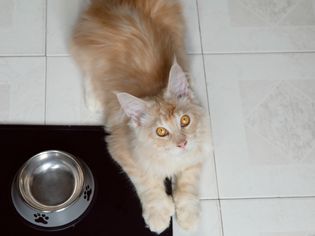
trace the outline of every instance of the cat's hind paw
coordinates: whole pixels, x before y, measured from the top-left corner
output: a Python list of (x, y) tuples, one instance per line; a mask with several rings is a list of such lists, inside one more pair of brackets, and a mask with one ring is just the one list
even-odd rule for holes
[(171, 198), (167, 197), (168, 198), (157, 200), (148, 204), (144, 207), (143, 216), (148, 228), (153, 232), (159, 234), (169, 227), (171, 217), (175, 214), (175, 209), (174, 204)]

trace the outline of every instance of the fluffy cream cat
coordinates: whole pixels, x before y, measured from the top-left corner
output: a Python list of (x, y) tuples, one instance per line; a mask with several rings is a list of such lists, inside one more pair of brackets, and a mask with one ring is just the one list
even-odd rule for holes
[[(106, 130), (111, 133), (106, 139), (111, 156), (122, 168), (130, 178), (141, 201), (144, 220), (151, 231), (159, 233), (165, 230), (169, 225), (171, 216), (175, 213), (178, 224), (183, 228), (189, 230), (196, 227), (199, 216), (199, 178), (203, 160), (209, 155), (210, 149), (209, 129), (207, 116), (194, 95), (185, 71), (187, 71), (186, 54), (184, 46), (184, 23), (180, 3), (175, 0), (92, 0), (90, 5), (80, 18), (74, 30), (71, 48), (73, 56), (80, 67), (86, 79), (86, 102), (96, 110), (100, 110), (104, 113)], [(165, 192), (164, 180), (167, 177), (172, 177), (174, 181), (173, 196), (168, 196)]]

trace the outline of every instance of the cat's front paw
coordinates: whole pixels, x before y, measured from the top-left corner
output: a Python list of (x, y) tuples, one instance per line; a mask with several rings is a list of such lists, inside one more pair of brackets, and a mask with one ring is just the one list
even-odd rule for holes
[(143, 217), (147, 225), (151, 231), (159, 234), (169, 227), (171, 216), (173, 216), (175, 212), (175, 207), (173, 201), (170, 197), (164, 197), (166, 198), (157, 199), (153, 201), (146, 203), (143, 207)]
[(179, 226), (185, 230), (188, 231), (195, 231), (199, 223), (200, 217), (200, 203), (198, 197), (186, 196), (184, 194), (176, 197), (175, 200), (176, 216), (176, 220)]

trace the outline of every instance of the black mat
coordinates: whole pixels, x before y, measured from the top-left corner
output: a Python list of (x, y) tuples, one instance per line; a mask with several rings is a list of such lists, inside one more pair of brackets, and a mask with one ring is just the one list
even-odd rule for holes
[[(137, 236), (156, 235), (147, 229), (141, 215), (141, 207), (136, 194), (131, 184), (126, 176), (116, 164), (112, 160), (106, 149), (104, 140), (105, 134), (102, 127), (94, 126), (26, 126), (2, 125), (0, 128), (1, 165), (0, 176), (0, 213), (1, 211), (0, 225), (1, 231), (8, 235), (18, 235), (18, 233), (28, 233), (24, 235), (85, 235), (120, 236), (135, 235)], [(52, 149), (66, 151), (80, 158), (85, 161), (92, 171), (96, 182), (95, 198), (91, 207), (85, 216), (80, 221), (66, 229), (55, 231), (42, 231), (33, 228), (20, 217), (16, 211), (12, 203), (10, 194), (11, 184), (15, 174), (24, 162), (37, 153)], [(173, 235), (171, 226), (160, 235), (167, 236)]]

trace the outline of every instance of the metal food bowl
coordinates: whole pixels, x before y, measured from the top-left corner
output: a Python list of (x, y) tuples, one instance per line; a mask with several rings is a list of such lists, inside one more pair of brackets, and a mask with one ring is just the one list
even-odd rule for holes
[(72, 155), (65, 152), (54, 150), (50, 150), (38, 154), (29, 159), (20, 169), (16, 175), (12, 184), (11, 195), (13, 203), (18, 213), (26, 220), (34, 225), (47, 229), (54, 229), (70, 225), (78, 220), (88, 208), (93, 198), (95, 186), (92, 173), (85, 163)]

